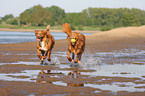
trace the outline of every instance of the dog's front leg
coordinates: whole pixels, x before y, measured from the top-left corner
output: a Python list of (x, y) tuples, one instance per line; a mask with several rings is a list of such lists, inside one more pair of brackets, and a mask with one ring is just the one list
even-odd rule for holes
[(37, 51), (37, 55), (41, 61), (42, 57), (40, 54), (41, 52), (38, 48)]
[(38, 48), (37, 50), (37, 54), (40, 60), (41, 60), (40, 64), (43, 64), (43, 59), (41, 55), (40, 56), (41, 52)]
[(72, 60), (70, 56), (71, 53), (68, 49), (67, 56), (68, 59), (71, 63), (72, 61)]
[(47, 60), (50, 62), (51, 61), (50, 57), (51, 53), (51, 50), (48, 51), (48, 56)]
[(75, 55), (72, 51), (72, 63), (74, 61), (74, 57)]

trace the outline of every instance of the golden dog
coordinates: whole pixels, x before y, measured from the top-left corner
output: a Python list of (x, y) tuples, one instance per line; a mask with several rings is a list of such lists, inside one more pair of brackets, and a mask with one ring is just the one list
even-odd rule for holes
[[(54, 37), (49, 33), (50, 24), (49, 26), (48, 24), (47, 29), (48, 30), (35, 30), (36, 39), (37, 43), (37, 52), (38, 56), (41, 61), (40, 64), (43, 64), (44, 59), (48, 56), (47, 60), (50, 62), (51, 61), (50, 57), (52, 48), (54, 47), (55, 41)], [(41, 54), (43, 55), (40, 55)]]
[[(67, 57), (70, 62), (73, 62), (74, 60), (75, 55), (77, 55), (75, 62), (75, 63), (79, 63), (80, 65), (81, 61), (81, 57), (83, 52), (84, 52), (85, 46), (85, 36), (82, 34), (76, 32), (72, 32), (70, 27), (69, 24), (65, 23), (64, 25), (63, 23), (63, 33), (64, 31), (67, 35), (68, 41), (68, 46)], [(72, 52), (72, 59), (70, 56)]]

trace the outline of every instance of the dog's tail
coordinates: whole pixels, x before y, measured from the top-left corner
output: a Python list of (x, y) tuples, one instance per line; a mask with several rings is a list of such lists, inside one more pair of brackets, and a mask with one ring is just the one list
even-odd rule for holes
[(68, 36), (72, 31), (69, 24), (68, 23), (64, 23), (66, 24), (63, 24), (63, 32), (65, 32)]
[(47, 25), (46, 31), (47, 29), (47, 34), (51, 34), (49, 33), (50, 25)]
[(49, 31), (50, 27), (50, 25), (47, 25), (47, 26), (46, 30)]

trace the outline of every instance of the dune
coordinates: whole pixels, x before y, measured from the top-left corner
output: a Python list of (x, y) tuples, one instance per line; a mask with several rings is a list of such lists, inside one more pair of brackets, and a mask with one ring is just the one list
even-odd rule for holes
[(143, 49), (145, 44), (145, 26), (142, 26), (138, 27), (127, 27), (117, 28), (112, 30), (101, 32), (86, 36), (87, 38), (87, 43), (86, 45), (88, 50), (100, 50), (104, 49), (107, 50), (125, 48), (138, 48)]
[(99, 39), (106, 40), (107, 39), (108, 41), (108, 38), (112, 40), (118, 39), (129, 38), (137, 38), (138, 37), (145, 38), (145, 26), (140, 26), (142, 27), (126, 27), (118, 28), (108, 31), (101, 32), (97, 33), (87, 36), (87, 38), (91, 39), (92, 37), (96, 37), (96, 40), (98, 38)]

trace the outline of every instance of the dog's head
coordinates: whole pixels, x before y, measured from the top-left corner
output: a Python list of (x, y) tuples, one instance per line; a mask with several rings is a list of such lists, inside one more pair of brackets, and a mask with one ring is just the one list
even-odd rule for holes
[(73, 46), (77, 43), (75, 42), (78, 41), (78, 38), (76, 33), (72, 32), (73, 33), (69, 34), (69, 41), (70, 41), (72, 46)]
[(46, 36), (47, 32), (48, 31), (42, 30), (35, 30), (35, 33), (37, 41), (42, 41), (42, 39)]
[(43, 38), (49, 34), (51, 33), (49, 33), (50, 25), (48, 25), (45, 32), (45, 30), (35, 30), (35, 33), (37, 41), (42, 41)]

